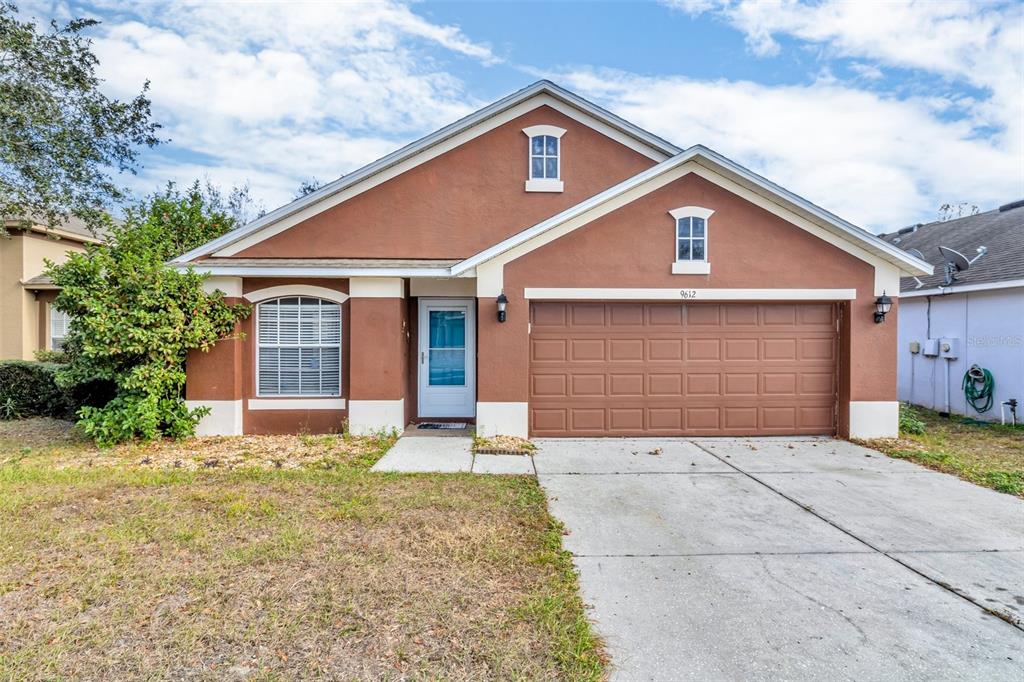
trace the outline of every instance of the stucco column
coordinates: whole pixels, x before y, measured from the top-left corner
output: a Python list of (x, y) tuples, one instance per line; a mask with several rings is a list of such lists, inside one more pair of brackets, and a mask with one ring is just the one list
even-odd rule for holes
[[(196, 431), (197, 435), (239, 435), (243, 433), (243, 343), (240, 337), (241, 325), (236, 325), (234, 334), (230, 337), (219, 341), (207, 352), (193, 350), (189, 352), (186, 363), (187, 376), (185, 394), (188, 408), (209, 407), (211, 412), (198, 423)], [(242, 278), (220, 277), (211, 277), (204, 282), (204, 289), (210, 292), (219, 290), (226, 294), (225, 301), (229, 303), (242, 303)]]
[(892, 438), (898, 436), (899, 417), (897, 360), (898, 300), (894, 295), (892, 308), (881, 323), (874, 323), (875, 297), (872, 291), (858, 291), (858, 298), (846, 305), (840, 337), (841, 341), (840, 366), (840, 435), (852, 438)]
[(478, 291), (478, 372), (477, 433), (484, 436), (505, 435), (528, 437), (529, 361), (529, 303), (522, 295), (522, 289), (505, 288), (505, 294), (508, 299), (506, 322), (500, 324), (497, 319), (496, 297), (484, 290)]
[(405, 399), (408, 365), (408, 324), (404, 282), (401, 278), (351, 278), (350, 283), (350, 327), (349, 398), (348, 411), (350, 432), (360, 435), (390, 429), (402, 430), (405, 425)]

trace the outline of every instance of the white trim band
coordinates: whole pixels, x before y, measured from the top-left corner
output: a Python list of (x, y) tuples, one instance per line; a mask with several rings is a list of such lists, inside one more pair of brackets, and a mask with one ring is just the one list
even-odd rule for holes
[(247, 300), (255, 303), (272, 299), (290, 296), (305, 296), (329, 300), (340, 304), (349, 299), (348, 295), (329, 288), (302, 284), (291, 284), (287, 285), (275, 286), (246, 293), (242, 296)]
[(547, 178), (541, 178), (537, 179), (530, 179), (525, 182), (525, 192), (560, 192), (564, 191), (564, 183), (561, 179)]
[(860, 439), (885, 438), (896, 438), (899, 434), (899, 403), (895, 401), (851, 401), (849, 408), (849, 437)]
[(676, 274), (705, 275), (710, 274), (711, 266), (709, 262), (705, 261), (676, 261), (672, 263), (671, 270), (672, 274)]
[(347, 402), (342, 398), (280, 398), (278, 399), (248, 399), (248, 410), (258, 411), (267, 410), (344, 410)]
[(749, 300), (814, 301), (854, 300), (857, 296), (856, 289), (733, 289), (725, 288), (709, 289), (675, 288), (525, 288), (524, 295), (525, 299), (549, 300), (659, 300), (744, 301)]
[(476, 434), (486, 437), (505, 435), (527, 438), (529, 429), (528, 408), (528, 402), (476, 402)]
[(225, 297), (231, 297), (235, 298), (242, 297), (242, 279), (238, 277), (212, 276), (203, 281), (203, 291), (210, 294), (217, 290), (221, 291)]
[(400, 432), (405, 426), (405, 408), (404, 399), (394, 400), (349, 400), (349, 431), (356, 435), (371, 435), (377, 432), (395, 429)]
[(200, 436), (231, 435), (241, 435), (243, 431), (243, 413), (241, 400), (185, 400), (186, 406), (189, 410), (201, 407), (210, 407), (210, 413), (201, 419), (196, 427), (195, 435)]
[(405, 294), (404, 280), (399, 277), (362, 277), (360, 278), (352, 278), (349, 283), (350, 295), (354, 298), (404, 298)]

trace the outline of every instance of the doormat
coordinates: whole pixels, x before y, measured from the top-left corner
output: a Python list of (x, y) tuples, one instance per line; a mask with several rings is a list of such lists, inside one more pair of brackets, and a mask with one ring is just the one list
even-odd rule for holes
[(463, 429), (467, 428), (467, 423), (461, 422), (447, 422), (443, 423), (439, 422), (426, 422), (417, 424), (417, 429), (429, 429), (433, 430), (450, 429)]

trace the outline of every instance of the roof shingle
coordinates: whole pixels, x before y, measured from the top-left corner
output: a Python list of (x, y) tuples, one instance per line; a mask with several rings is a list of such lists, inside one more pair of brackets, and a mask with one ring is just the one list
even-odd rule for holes
[[(975, 262), (969, 270), (956, 274), (956, 282), (961, 285), (991, 283), (1024, 278), (1024, 206), (1002, 210), (994, 210), (970, 216), (920, 225), (910, 231), (882, 235), (883, 239), (905, 250), (918, 249), (926, 260), (935, 266), (935, 274), (920, 279), (928, 289), (942, 285), (945, 280), (945, 260), (937, 248), (941, 245), (954, 249), (972, 260), (977, 254), (977, 247), (984, 246), (988, 248), (987, 254)], [(918, 288), (914, 278), (901, 279), (901, 292), (912, 291)]]

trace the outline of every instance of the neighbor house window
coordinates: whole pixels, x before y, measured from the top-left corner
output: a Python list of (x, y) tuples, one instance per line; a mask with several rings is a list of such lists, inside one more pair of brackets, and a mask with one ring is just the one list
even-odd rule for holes
[(70, 322), (70, 318), (69, 314), (56, 308), (52, 303), (49, 307), (50, 311), (50, 349), (54, 351), (62, 351), (69, 328)]
[(523, 130), (529, 139), (528, 178), (525, 191), (552, 192), (562, 192), (564, 185), (561, 178), (562, 164), (562, 137), (566, 130), (548, 125), (529, 126)]
[(675, 251), (672, 272), (676, 274), (710, 274), (710, 268), (708, 257), (709, 220), (714, 211), (702, 207), (686, 206), (668, 212), (675, 221)]
[(313, 396), (340, 397), (341, 373), (341, 308), (338, 303), (311, 297), (285, 297), (259, 303), (257, 307), (257, 391), (259, 396)]

